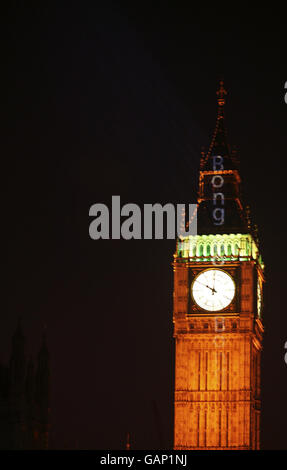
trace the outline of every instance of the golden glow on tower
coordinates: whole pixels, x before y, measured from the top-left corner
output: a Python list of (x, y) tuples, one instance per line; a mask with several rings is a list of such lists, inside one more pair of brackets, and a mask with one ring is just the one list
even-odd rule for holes
[[(255, 260), (237, 261), (225, 261), (223, 265), (216, 267), (210, 262), (198, 263), (192, 259), (183, 263), (181, 258), (175, 257), (174, 264), (174, 335), (176, 342), (175, 388), (174, 400), (175, 404), (174, 441), (174, 449), (259, 449), (260, 442), (260, 368), (263, 328), (261, 314), (261, 299), (257, 299), (257, 283), (262, 283), (263, 275), (259, 264)], [(195, 302), (190, 290), (208, 266), (211, 272), (224, 269), (233, 280), (235, 287), (235, 294), (228, 306), (218, 311), (208, 310)], [(204, 290), (210, 290), (209, 298), (211, 299), (213, 284)], [(219, 286), (226, 295), (232, 297), (223, 286)]]
[[(263, 298), (264, 268), (255, 231), (251, 227), (249, 210), (244, 209), (241, 199), (240, 178), (235, 157), (230, 151), (227, 143), (224, 122), (224, 109), (226, 92), (221, 81), (218, 93), (218, 113), (215, 132), (208, 153), (202, 155), (197, 209), (199, 234), (178, 240), (173, 265), (174, 272), (173, 311), (175, 350), (174, 435), (174, 448), (183, 450), (194, 449), (260, 449), (260, 422), (261, 394), (260, 371), (263, 331), (262, 314), (264, 307)], [(220, 203), (225, 213), (224, 220), (212, 219), (213, 205)], [(222, 181), (219, 201), (217, 200), (218, 190), (212, 183), (219, 174)], [(214, 170), (214, 159), (225, 167), (220, 171)]]

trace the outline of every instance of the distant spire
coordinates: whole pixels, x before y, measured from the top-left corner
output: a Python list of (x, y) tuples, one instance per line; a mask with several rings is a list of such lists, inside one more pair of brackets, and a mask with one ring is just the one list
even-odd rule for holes
[(43, 404), (45, 411), (47, 408), (49, 403), (50, 393), (50, 379), (49, 352), (47, 346), (46, 335), (46, 331), (44, 331), (42, 337), (42, 343), (38, 355), (38, 361), (36, 373), (36, 392), (37, 402)]
[(47, 346), (47, 328), (45, 324), (44, 327), (42, 335), (42, 342), (38, 355), (38, 360), (40, 369), (42, 366), (43, 368), (47, 367), (47, 365), (49, 361), (49, 352)]
[(126, 450), (130, 450), (131, 447), (130, 442), (130, 434), (128, 431), (127, 435), (126, 446)]
[(27, 402), (29, 403), (33, 402), (34, 394), (34, 363), (32, 357), (30, 357), (28, 363), (27, 367), (26, 380), (26, 394)]
[(10, 359), (10, 380), (11, 388), (19, 394), (22, 389), (24, 384), (25, 370), (25, 338), (23, 333), (22, 326), (21, 318), (19, 316), (16, 329), (14, 334), (12, 338), (12, 347)]

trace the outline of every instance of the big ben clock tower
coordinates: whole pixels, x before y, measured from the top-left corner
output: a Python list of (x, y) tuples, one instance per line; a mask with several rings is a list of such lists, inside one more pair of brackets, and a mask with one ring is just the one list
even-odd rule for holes
[(208, 151), (201, 156), (197, 213), (197, 234), (178, 240), (173, 264), (174, 272), (174, 334), (176, 345), (174, 411), (174, 448), (183, 450), (194, 449), (260, 449), (260, 370), (263, 328), (262, 319), (262, 288), (264, 280), (264, 267), (260, 253), (257, 234), (251, 225), (249, 212), (242, 203), (241, 186), (237, 156), (230, 148), (227, 142), (224, 113), (226, 92), (221, 81), (217, 94), (218, 112), (214, 134)]

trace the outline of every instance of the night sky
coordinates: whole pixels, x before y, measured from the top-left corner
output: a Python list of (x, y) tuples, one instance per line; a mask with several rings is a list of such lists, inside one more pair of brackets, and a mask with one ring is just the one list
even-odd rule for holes
[(88, 8), (72, 2), (67, 9), (46, 9), (12, 8), (3, 14), (1, 69), (2, 119), (1, 157), (2, 193), (2, 286), (0, 328), (0, 360), (7, 363), (10, 354), (11, 338), (20, 315), (27, 340), (27, 356), (37, 354), (45, 324), (51, 360), (51, 448), (124, 449), (127, 431), (131, 433), (131, 444), (134, 449), (172, 448), (174, 345), (172, 335), (172, 257), (176, 243), (171, 240), (92, 240), (89, 236), (89, 207), (99, 201), (111, 207), (111, 195), (120, 195), (122, 203), (133, 202), (141, 207), (147, 203), (195, 203), (201, 146), (208, 147), (215, 123), (217, 109), (216, 94), (219, 79), (223, 76), (227, 90), (226, 118), (229, 142), (239, 148), (244, 195), (258, 226), (266, 272), (264, 323), (265, 331), (262, 367), (262, 447), (266, 449), (287, 449), (287, 365), (284, 361), (284, 345), (287, 340), (287, 314), (282, 289), (286, 278), (285, 183), (283, 161), (286, 157), (287, 106), (284, 101), (284, 84), (287, 79), (286, 54), (287, 44), (281, 10), (223, 10), (216, 8), (132, 6), (124, 2), (105, 2), (106, 7)]

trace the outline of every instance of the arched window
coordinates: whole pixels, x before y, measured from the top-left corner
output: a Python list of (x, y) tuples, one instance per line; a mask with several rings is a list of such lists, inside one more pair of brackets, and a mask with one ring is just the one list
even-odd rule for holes
[(210, 256), (210, 246), (208, 243), (206, 246), (206, 256)]
[(221, 245), (221, 255), (224, 255), (225, 253), (225, 249), (224, 245)]
[(228, 243), (227, 251), (227, 255), (230, 256), (231, 256), (232, 252), (230, 243), (229, 245)]
[(198, 248), (198, 256), (203, 256), (203, 246), (201, 243)]

